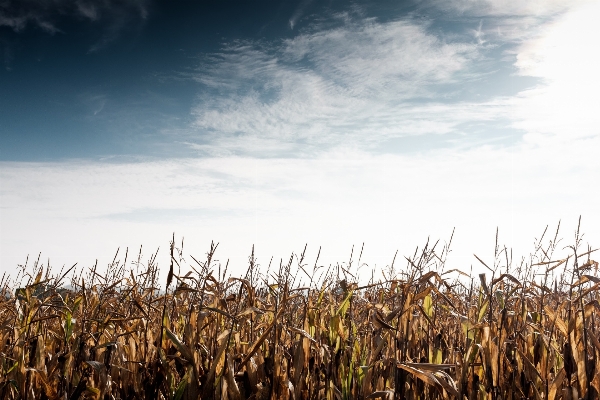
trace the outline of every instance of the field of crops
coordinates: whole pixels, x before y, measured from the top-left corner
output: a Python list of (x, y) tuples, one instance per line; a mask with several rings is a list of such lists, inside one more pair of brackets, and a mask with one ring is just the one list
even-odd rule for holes
[[(108, 268), (71, 269), (54, 273), (40, 261), (29, 263), (13, 281), (3, 278), (0, 311), (0, 398), (5, 399), (351, 399), (596, 399), (600, 390), (600, 318), (598, 265), (591, 248), (583, 248), (578, 234), (570, 248), (555, 238), (541, 237), (531, 257), (512, 261), (510, 251), (496, 245), (495, 258), (472, 258), (481, 274), (472, 274), (470, 266), (460, 271), (445, 268), (448, 246), (427, 244), (408, 257), (398, 257), (382, 271), (375, 272), (361, 263), (362, 250), (340, 265), (325, 267), (306, 261), (301, 253), (275, 265), (258, 266), (252, 253), (246, 273), (239, 277), (228, 276), (227, 267), (214, 261), (216, 244), (201, 259), (183, 254), (183, 248), (172, 242), (170, 273), (160, 278), (155, 256), (144, 262), (140, 257), (118, 256)], [(361, 283), (357, 273), (374, 277)]]

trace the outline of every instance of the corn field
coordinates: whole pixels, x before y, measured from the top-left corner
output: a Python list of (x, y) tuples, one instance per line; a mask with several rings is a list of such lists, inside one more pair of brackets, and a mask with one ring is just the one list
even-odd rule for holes
[(103, 273), (95, 267), (78, 271), (76, 267), (55, 274), (39, 261), (24, 267), (18, 280), (3, 279), (0, 312), (0, 399), (264, 399), (546, 399), (596, 399), (600, 390), (600, 319), (598, 263), (591, 248), (582, 249), (579, 232), (572, 246), (561, 246), (556, 234), (551, 240), (538, 239), (532, 256), (514, 262), (509, 250), (496, 245), (493, 259), (473, 258), (482, 274), (472, 274), (470, 266), (463, 270), (445, 270), (449, 247), (427, 244), (401, 262), (407, 266), (399, 269), (397, 259), (382, 272), (372, 271), (370, 282), (360, 282), (358, 271), (364, 276), (365, 266), (352, 260), (330, 267), (308, 266), (303, 253), (265, 269), (257, 264), (252, 250), (246, 274), (235, 278), (215, 259), (216, 245), (212, 244), (203, 260), (183, 255), (183, 246), (170, 245), (171, 262), (167, 279), (160, 279), (155, 255), (143, 263), (140, 253), (136, 261), (115, 259)]

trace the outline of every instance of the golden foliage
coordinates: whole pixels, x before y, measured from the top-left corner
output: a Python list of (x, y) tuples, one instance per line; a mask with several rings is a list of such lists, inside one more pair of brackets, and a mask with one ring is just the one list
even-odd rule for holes
[[(252, 254), (248, 270), (244, 278), (229, 278), (212, 259), (217, 246), (212, 245), (205, 261), (190, 265), (191, 271), (181, 276), (173, 271), (184, 263), (182, 253), (171, 244), (172, 260), (166, 290), (159, 289), (157, 267), (154, 256), (140, 274), (140, 258), (129, 271), (124, 263), (114, 261), (103, 276), (93, 267), (86, 276), (73, 274), (69, 290), (61, 286), (67, 273), (55, 278), (36, 261), (27, 284), (13, 291), (5, 282), (0, 307), (0, 398), (13, 399), (321, 399), (544, 399), (597, 398), (600, 389), (598, 263), (589, 258), (591, 251), (577, 256), (576, 245), (568, 259), (552, 260), (556, 239), (525, 263), (513, 269), (506, 250), (497, 249), (492, 269), (480, 259), (489, 272), (476, 278), (457, 270), (443, 272), (447, 247), (439, 254), (427, 246), (408, 261), (406, 270), (395, 274), (392, 264), (384, 280), (360, 285), (349, 272), (352, 265), (331, 267), (317, 279), (318, 267), (308, 274), (303, 254), (297, 258), (297, 273), (292, 273), (294, 258), (262, 276)], [(308, 287), (296, 284), (302, 277), (309, 280)], [(555, 277), (558, 265), (564, 269)]]

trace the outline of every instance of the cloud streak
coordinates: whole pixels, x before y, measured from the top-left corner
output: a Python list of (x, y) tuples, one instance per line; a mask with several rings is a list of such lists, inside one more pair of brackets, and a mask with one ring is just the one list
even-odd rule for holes
[(289, 24), (291, 29), (293, 30), (300, 18), (302, 17), (306, 10), (311, 4), (314, 0), (302, 0), (295, 10), (292, 16), (289, 20)]

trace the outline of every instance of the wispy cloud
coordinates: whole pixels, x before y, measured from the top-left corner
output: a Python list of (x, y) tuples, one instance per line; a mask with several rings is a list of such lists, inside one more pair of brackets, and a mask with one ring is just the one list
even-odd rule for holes
[(209, 145), (199, 145), (205, 149), (212, 145), (221, 151), (233, 142), (244, 145), (258, 141), (261, 149), (266, 141), (278, 142), (285, 147), (308, 142), (326, 147), (341, 144), (374, 144), (389, 138), (427, 133), (448, 133), (465, 121), (485, 120), (499, 117), (493, 103), (477, 105), (461, 101), (461, 85), (481, 78), (473, 65), (483, 58), (481, 46), (468, 37), (452, 42), (428, 31), (429, 24), (406, 19), (383, 23), (370, 19), (355, 22), (351, 21), (338, 28), (303, 33), (278, 45), (268, 45), (244, 42), (231, 44), (221, 53), (212, 55), (194, 78), (210, 90), (199, 99), (193, 112), (196, 118), (194, 128), (210, 136)]
[[(338, 147), (378, 151), (391, 140), (410, 136), (451, 134), (445, 144), (461, 147), (456, 138), (462, 135), (473, 143), (505, 143), (503, 138), (510, 137), (513, 143), (526, 133), (529, 140), (542, 133), (571, 138), (573, 129), (581, 136), (594, 135), (599, 124), (593, 110), (597, 87), (598, 58), (593, 51), (593, 36), (584, 32), (594, 32), (594, 18), (599, 18), (598, 3), (535, 2), (527, 5), (490, 1), (475, 4), (457, 2), (431, 5), (476, 19), (461, 32), (446, 33), (433, 27), (433, 22), (406, 18), (383, 23), (373, 18), (345, 18), (338, 27), (311, 26), (292, 38), (279, 43), (249, 42), (230, 42), (221, 53), (210, 55), (194, 77), (206, 88), (193, 111), (196, 136), (190, 135), (185, 141), (194, 149), (210, 155), (250, 154), (262, 156), (309, 156)], [(485, 86), (502, 69), (508, 83), (519, 75), (538, 79), (535, 85), (524, 86), (514, 85), (512, 91), (486, 91)], [(477, 137), (475, 126), (488, 128), (485, 137)]]
[(467, 16), (486, 17), (494, 16), (499, 17), (509, 16), (513, 17), (518, 16), (536, 16), (541, 18), (554, 16), (565, 12), (572, 8), (577, 7), (583, 4), (592, 2), (594, 0), (534, 0), (526, 1), (504, 0), (482, 0), (478, 1), (466, 0), (454, 0), (450, 1), (438, 0), (429, 0), (424, 3), (445, 11), (456, 12)]
[(101, 26), (104, 31), (101, 39), (91, 47), (90, 51), (96, 51), (117, 38), (127, 22), (134, 18), (143, 20), (147, 18), (149, 5), (151, 0), (108, 0), (104, 1), (76, 0), (56, 0), (52, 1), (36, 0), (6, 0), (0, 3), (0, 26), (6, 26), (17, 32), (21, 32), (29, 26), (37, 27), (51, 34), (62, 32), (60, 25), (65, 18), (85, 19), (95, 23), (103, 22)]
[(79, 99), (84, 106), (88, 114), (95, 116), (102, 112), (108, 100), (107, 94), (91, 93), (87, 93), (79, 96)]
[[(525, 1), (483, 0), (479, 1), (463, 0), (446, 1), (442, 0), (426, 0), (420, 3), (422, 8), (431, 12), (436, 15), (441, 12), (443, 16), (450, 16), (455, 21), (463, 22), (473, 20), (480, 20), (480, 27), (478, 31), (478, 37), (485, 36), (499, 44), (521, 43), (536, 36), (540, 27), (559, 19), (571, 11), (593, 4), (596, 0), (537, 0)], [(510, 48), (509, 53), (513, 54)]]
[(300, 18), (302, 17), (306, 10), (314, 0), (301, 0), (294, 12), (289, 20), (289, 24), (291, 29), (293, 30)]
[(23, 14), (15, 15), (8, 15), (1, 13), (4, 10), (0, 10), (0, 26), (5, 26), (10, 28), (17, 32), (22, 31), (28, 24), (32, 24), (51, 34), (59, 32), (61, 30), (57, 28), (54, 23), (44, 19), (41, 16), (29, 11)]

